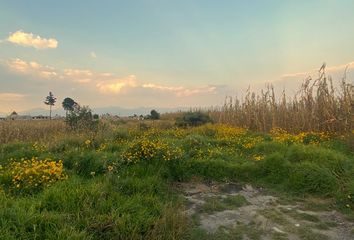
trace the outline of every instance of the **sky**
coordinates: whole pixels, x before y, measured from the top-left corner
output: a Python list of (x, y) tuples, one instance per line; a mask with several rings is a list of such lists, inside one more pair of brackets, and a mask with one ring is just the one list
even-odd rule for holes
[(0, 0), (0, 113), (9, 113), (14, 110), (21, 111), (45, 107), (43, 101), (50, 91), (59, 99), (55, 107), (60, 109), (63, 98), (70, 97), (82, 105), (88, 105), (92, 108), (115, 106), (128, 108), (143, 107), (200, 107), (221, 105), (227, 96), (242, 95), (249, 86), (255, 89), (264, 87), (269, 82), (278, 87), (292, 92), (306, 76), (315, 74), (323, 63), (327, 62), (327, 73), (340, 80), (347, 66), (349, 82), (354, 78), (354, 0), (300, 0), (296, 1), (276, 0), (259, 1), (231, 0), (101, 0), (66, 0), (56, 1), (38, 0), (34, 1)]

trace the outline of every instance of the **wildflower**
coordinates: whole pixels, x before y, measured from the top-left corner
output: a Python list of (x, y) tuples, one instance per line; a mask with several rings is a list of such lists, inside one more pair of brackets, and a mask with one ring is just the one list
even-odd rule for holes
[(90, 172), (90, 174), (93, 178), (95, 176), (95, 172)]
[(113, 171), (114, 167), (110, 165), (108, 167), (108, 171), (111, 172)]
[(23, 157), (21, 161), (14, 161), (8, 164), (4, 169), (11, 175), (12, 179), (13, 188), (27, 191), (31, 191), (37, 189), (48, 186), (50, 182), (53, 182), (66, 179), (67, 177), (63, 171), (63, 164), (61, 160), (57, 162), (50, 159), (39, 160), (36, 156), (31, 159), (24, 159)]
[(255, 155), (254, 158), (254, 160), (259, 161), (264, 159), (264, 156), (259, 155)]

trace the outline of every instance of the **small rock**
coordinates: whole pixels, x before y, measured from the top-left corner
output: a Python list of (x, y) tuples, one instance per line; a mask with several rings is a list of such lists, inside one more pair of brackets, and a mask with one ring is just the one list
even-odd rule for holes
[(295, 224), (296, 227), (300, 227), (300, 224)]

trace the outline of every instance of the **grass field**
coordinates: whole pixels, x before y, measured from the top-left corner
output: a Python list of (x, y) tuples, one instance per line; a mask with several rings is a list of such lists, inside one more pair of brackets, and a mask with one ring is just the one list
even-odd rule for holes
[[(344, 213), (348, 218), (352, 217), (354, 205), (354, 184), (353, 131), (343, 135), (333, 135), (323, 132), (303, 132), (291, 134), (281, 129), (274, 129), (268, 133), (256, 133), (243, 128), (237, 128), (219, 124), (209, 124), (192, 128), (176, 128), (169, 120), (138, 122), (101, 122), (99, 130), (92, 132), (76, 133), (63, 130), (61, 122), (43, 123), (47, 131), (36, 131), (36, 122), (1, 123), (4, 129), (26, 129), (29, 133), (23, 138), (21, 134), (1, 140), (0, 155), (0, 236), (4, 239), (205, 239), (204, 235), (198, 235), (192, 228), (194, 220), (184, 212), (187, 202), (174, 186), (178, 182), (201, 181), (230, 182), (245, 183), (265, 188), (287, 198), (316, 198), (326, 200), (330, 207)], [(232, 198), (221, 201), (221, 208), (241, 200)], [(204, 211), (212, 211), (215, 207), (212, 202), (204, 207)]]

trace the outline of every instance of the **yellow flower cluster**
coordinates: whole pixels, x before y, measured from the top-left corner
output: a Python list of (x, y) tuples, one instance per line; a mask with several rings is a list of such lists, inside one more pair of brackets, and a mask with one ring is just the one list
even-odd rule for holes
[(105, 150), (107, 148), (107, 144), (103, 143), (101, 144), (100, 144), (99, 148), (95, 151), (100, 152), (101, 152)]
[(46, 151), (46, 146), (37, 142), (35, 142), (32, 146), (32, 150), (36, 151), (37, 152), (42, 152)]
[(91, 140), (87, 139), (84, 143), (86, 147), (89, 147), (91, 144)]
[(242, 148), (247, 149), (251, 149), (253, 148), (258, 144), (264, 141), (264, 138), (259, 136), (248, 136), (242, 139), (240, 139), (240, 141)]
[(55, 182), (61, 180), (67, 179), (67, 175), (63, 172), (63, 164), (61, 160), (57, 162), (52, 160), (48, 158), (43, 160), (39, 160), (36, 156), (31, 159), (23, 159), (20, 161), (15, 161), (3, 168), (10, 174), (12, 178), (12, 186), (14, 189), (23, 190), (29, 191), (38, 189), (49, 186)]
[(189, 134), (189, 131), (187, 129), (179, 128), (170, 128), (172, 129), (168, 129), (164, 131), (164, 134), (172, 136), (176, 138), (181, 139), (185, 137)]
[(271, 137), (276, 141), (286, 143), (292, 143), (313, 144), (317, 144), (324, 141), (328, 141), (329, 139), (329, 134), (324, 132), (301, 132), (297, 134), (291, 134), (286, 131), (286, 130), (279, 128), (273, 128), (270, 132)]
[(183, 155), (182, 149), (178, 147), (173, 147), (159, 140), (155, 139), (141, 138), (130, 144), (129, 148), (124, 152), (123, 157), (127, 162), (132, 163), (136, 163), (142, 160), (161, 159), (167, 161), (179, 158)]
[(220, 140), (226, 140), (228, 141), (232, 140), (236, 140), (240, 138), (245, 136), (247, 134), (248, 130), (244, 128), (234, 127), (222, 124), (218, 124), (220, 125), (215, 125), (215, 128), (217, 132), (217, 139)]
[(264, 159), (264, 156), (262, 155), (254, 155), (253, 158), (254, 160), (259, 161)]
[(234, 127), (224, 124), (205, 124), (207, 125), (200, 126), (192, 130), (202, 135), (215, 136), (217, 140), (223, 140), (228, 141), (237, 139), (246, 135), (248, 131), (248, 130), (244, 128)]

